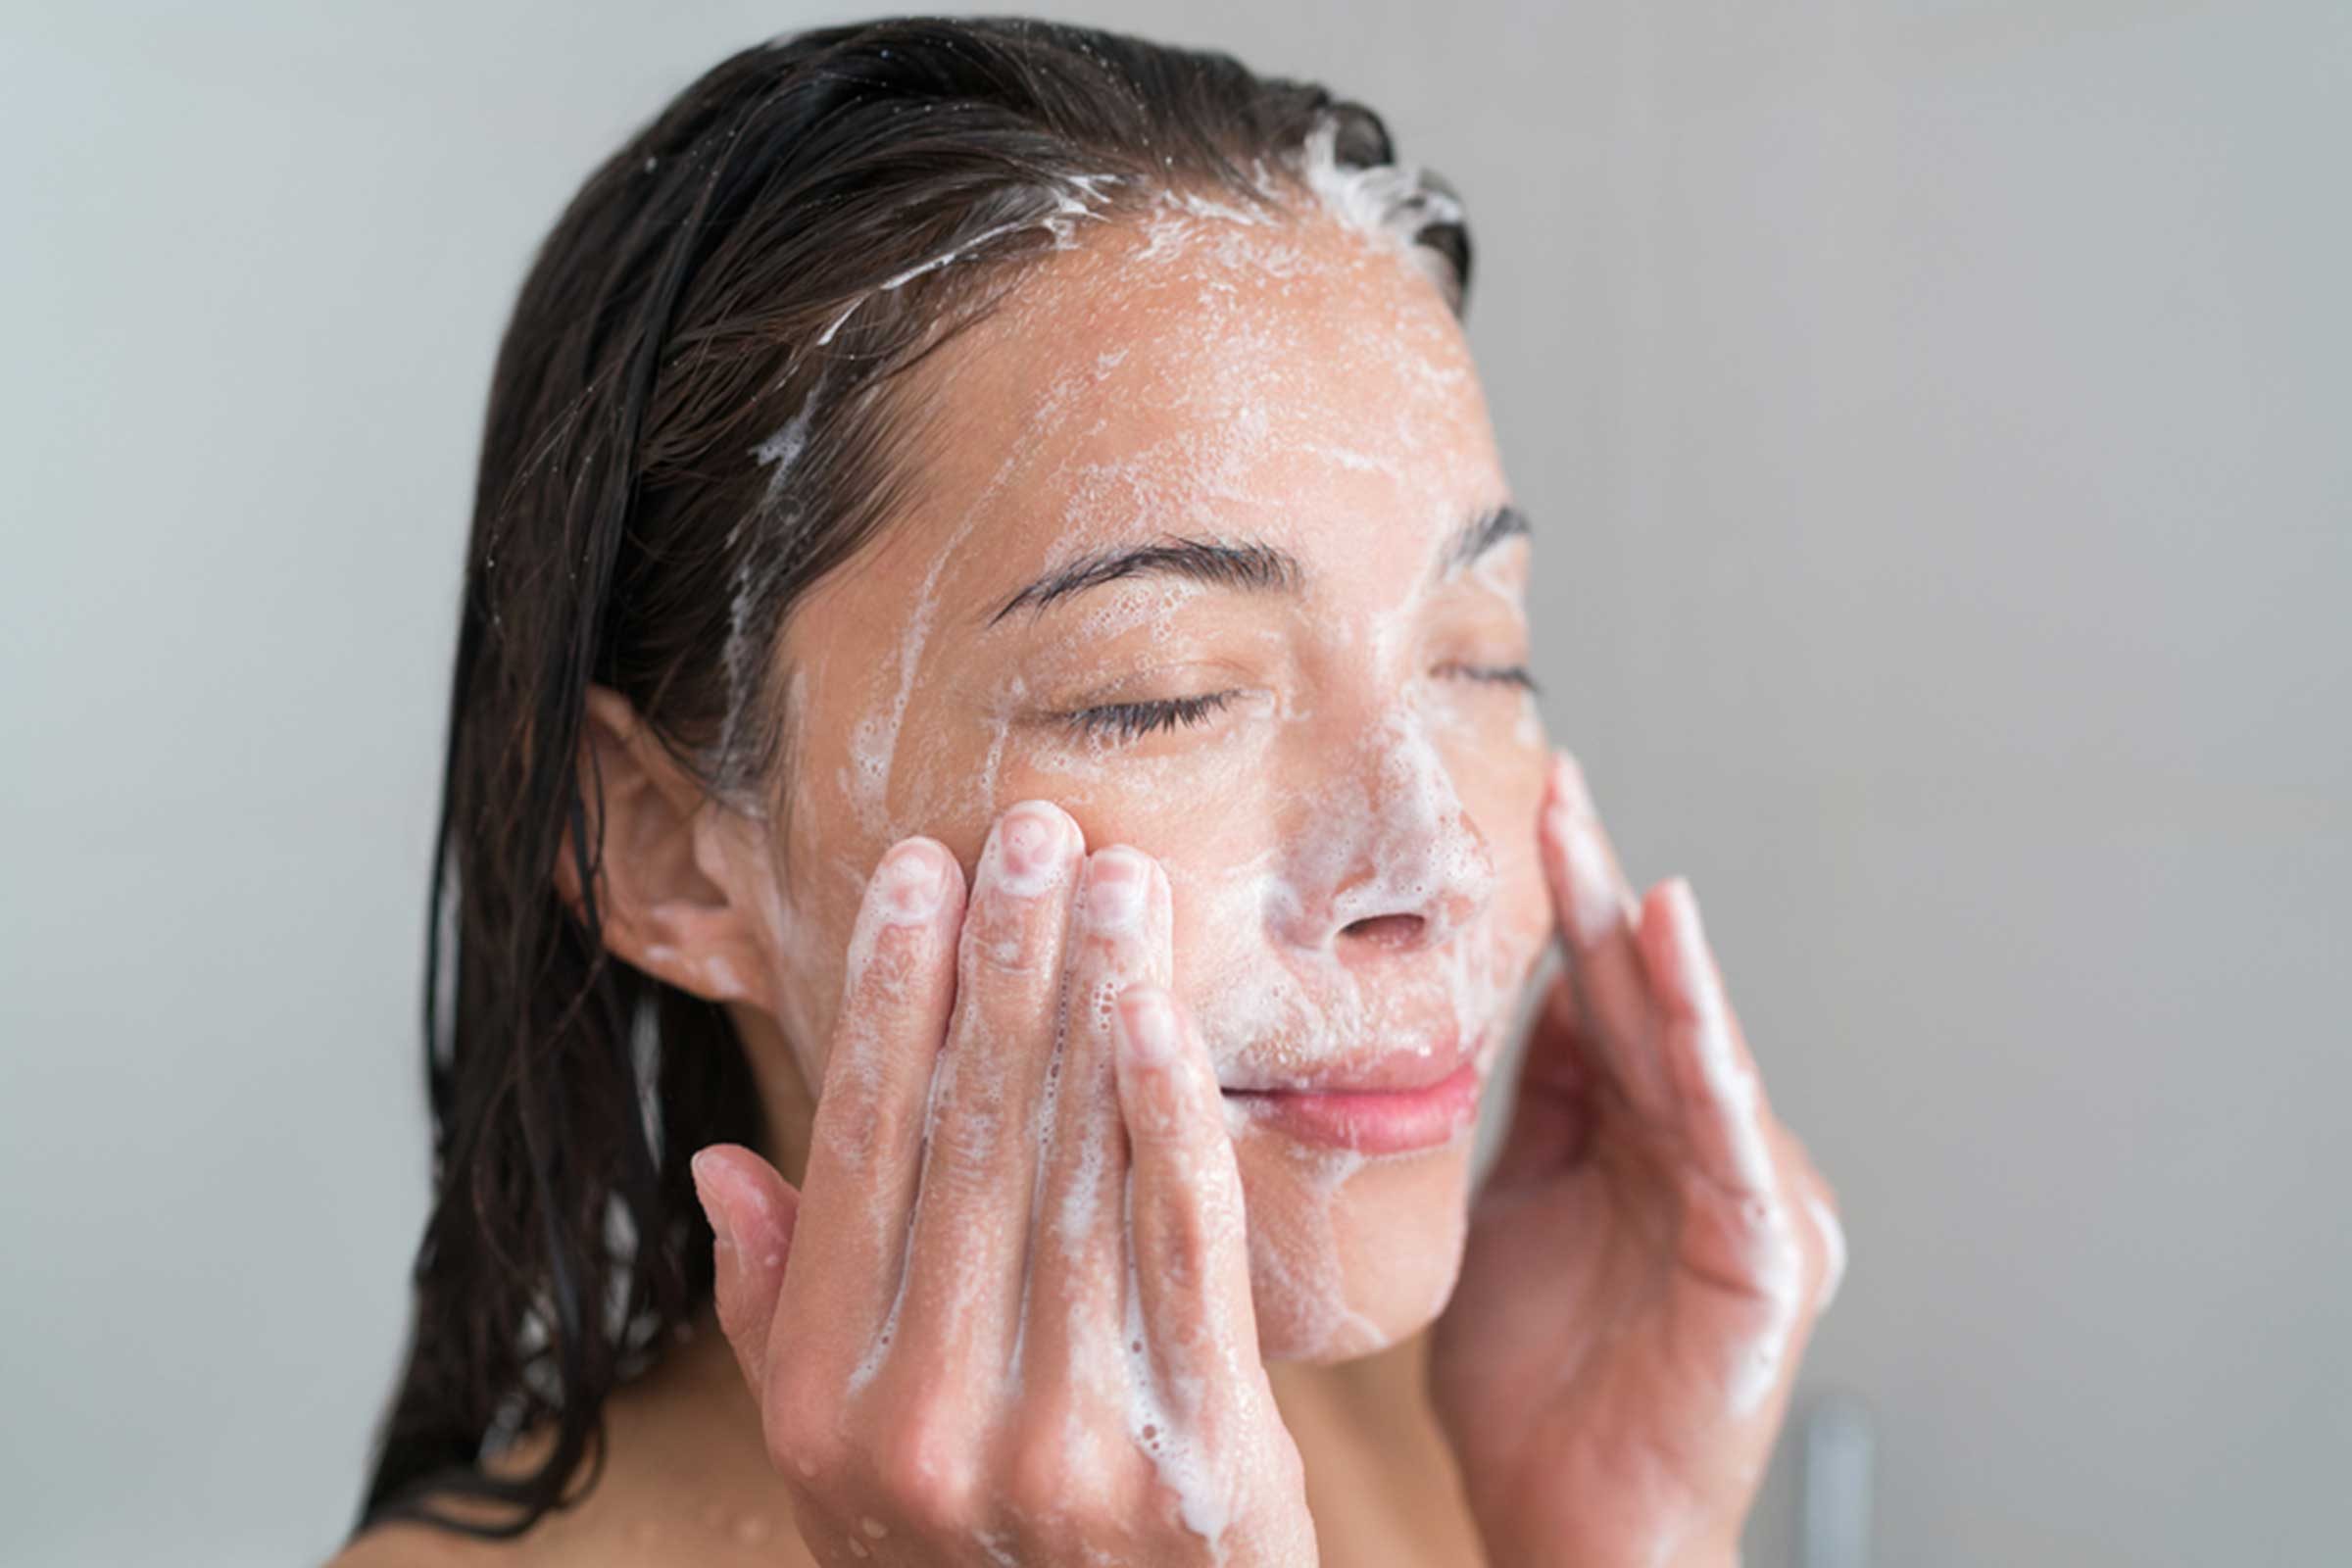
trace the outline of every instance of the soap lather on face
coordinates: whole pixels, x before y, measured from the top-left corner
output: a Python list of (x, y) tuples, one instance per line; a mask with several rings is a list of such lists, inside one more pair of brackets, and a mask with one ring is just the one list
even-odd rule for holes
[[(813, 1083), (862, 880), (895, 837), (929, 833), (972, 864), (997, 813), (1024, 797), (1056, 801), (1101, 844), (1131, 842), (1163, 862), (1173, 895), (1174, 990), (1195, 1012), (1228, 1090), (1285, 1088), (1457, 1050), (1489, 1067), (1548, 925), (1533, 841), (1544, 738), (1524, 683), (1526, 541), (1490, 521), (1508, 501), (1482, 394), (1450, 308), (1401, 248), (1312, 211), (1288, 225), (1182, 200), (1047, 257), (996, 314), (919, 368), (916, 392), (940, 412), (917, 507), (848, 570), (819, 585), (784, 629), (797, 769), (777, 863), (775, 963), (792, 976), (794, 1054)], [(1444, 1298), (1461, 1246), (1469, 1139), (1396, 1156), (1318, 1148), (1236, 1115), (1263, 1348), (1275, 1355), (1356, 1354), (1417, 1327)], [(1190, 541), (1256, 560), (1256, 569), (1148, 565), (1003, 613), (1023, 588), (1060, 569)], [(1491, 523), (1475, 560), (1446, 558), (1482, 517)]]

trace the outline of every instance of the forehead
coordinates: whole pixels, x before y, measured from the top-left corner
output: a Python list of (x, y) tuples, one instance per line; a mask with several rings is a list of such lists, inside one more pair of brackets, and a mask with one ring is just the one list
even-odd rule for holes
[(1306, 556), (1376, 530), (1439, 537), (1459, 524), (1466, 505), (1500, 485), (1490, 418), (1460, 327), (1436, 285), (1395, 245), (1315, 212), (1277, 221), (1173, 207), (1087, 231), (1087, 243), (1038, 262), (990, 316), (916, 368), (906, 390), (936, 422), (925, 443), (920, 498), (901, 539), (918, 557), (956, 556), (957, 575), (996, 580), (1096, 549), (1170, 535), (1263, 538)]

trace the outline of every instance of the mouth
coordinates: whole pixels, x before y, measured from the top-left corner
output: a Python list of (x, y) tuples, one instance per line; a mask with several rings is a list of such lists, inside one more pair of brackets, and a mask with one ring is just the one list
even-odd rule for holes
[(1428, 1049), (1394, 1053), (1368, 1061), (1304, 1076), (1278, 1086), (1226, 1086), (1225, 1098), (1259, 1124), (1306, 1142), (1367, 1153), (1397, 1153), (1442, 1147), (1461, 1136), (1474, 1123), (1483, 1087), (1480, 1054), (1450, 1039)]

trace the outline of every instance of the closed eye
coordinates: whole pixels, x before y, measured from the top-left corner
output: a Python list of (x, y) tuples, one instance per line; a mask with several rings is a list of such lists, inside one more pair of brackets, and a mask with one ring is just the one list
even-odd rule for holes
[(1452, 663), (1439, 666), (1439, 673), (1455, 675), (1479, 681), (1515, 687), (1540, 696), (1543, 690), (1526, 664), (1499, 665), (1479, 665)]
[[(1198, 726), (1228, 707), (1241, 693), (1237, 689), (1185, 698), (1105, 704), (1060, 715), (1063, 722), (1079, 735), (1127, 743), (1159, 731)], [(1437, 673), (1519, 689), (1541, 696), (1542, 688), (1526, 664), (1479, 665), (1455, 662), (1439, 666)]]
[(1199, 725), (1214, 712), (1230, 705), (1241, 693), (1237, 690), (1178, 699), (1116, 703), (1091, 708), (1063, 715), (1065, 723), (1082, 736), (1109, 738), (1124, 744), (1159, 730)]

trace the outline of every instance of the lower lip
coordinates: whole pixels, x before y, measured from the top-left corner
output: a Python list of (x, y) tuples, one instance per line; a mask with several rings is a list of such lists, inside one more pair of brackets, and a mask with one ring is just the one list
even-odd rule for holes
[(1227, 1091), (1227, 1095), (1259, 1121), (1302, 1141), (1370, 1153), (1394, 1153), (1433, 1148), (1449, 1143), (1475, 1120), (1481, 1083), (1475, 1062), (1470, 1060), (1443, 1079), (1417, 1090), (1379, 1092), (1319, 1092)]

